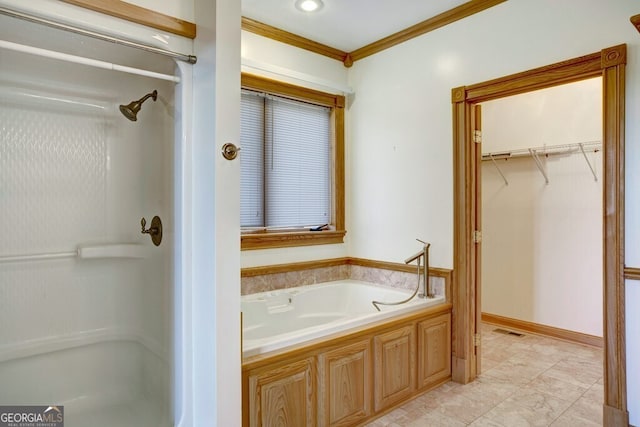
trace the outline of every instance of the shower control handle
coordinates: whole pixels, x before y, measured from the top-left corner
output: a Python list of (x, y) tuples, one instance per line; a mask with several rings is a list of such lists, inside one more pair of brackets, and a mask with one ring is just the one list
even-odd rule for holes
[(163, 235), (162, 226), (162, 222), (159, 216), (154, 216), (151, 222), (151, 226), (147, 229), (145, 229), (146, 225), (146, 219), (143, 217), (141, 220), (141, 234), (149, 234), (151, 238), (154, 245), (159, 246), (162, 240), (162, 233)]
[(241, 148), (232, 143), (225, 143), (222, 147), (222, 154), (225, 159), (229, 160), (233, 160), (237, 157), (238, 151), (242, 150), (241, 149)]

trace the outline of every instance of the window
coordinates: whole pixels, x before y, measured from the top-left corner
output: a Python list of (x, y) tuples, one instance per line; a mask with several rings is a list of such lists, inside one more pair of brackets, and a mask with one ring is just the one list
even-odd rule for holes
[[(241, 127), (241, 249), (255, 249), (333, 243), (342, 243), (344, 234), (344, 97), (316, 91), (250, 75), (242, 74)], [(309, 230), (328, 223), (327, 229), (320, 231)]]

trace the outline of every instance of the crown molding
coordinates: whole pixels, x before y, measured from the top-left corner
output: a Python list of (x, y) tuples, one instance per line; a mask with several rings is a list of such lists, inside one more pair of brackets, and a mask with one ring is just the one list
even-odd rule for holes
[(630, 18), (630, 21), (636, 29), (640, 32), (640, 15), (635, 15)]
[(303, 49), (334, 59), (344, 63), (348, 56), (348, 53), (340, 50), (314, 41), (283, 30), (246, 17), (242, 17), (241, 28), (246, 31)]
[(414, 25), (406, 29), (393, 34), (356, 50), (350, 53), (352, 61), (356, 61), (427, 33), (490, 8), (508, 0), (472, 0), (461, 5)]
[(160, 30), (192, 39), (196, 38), (196, 24), (186, 21), (148, 9), (144, 8), (119, 0), (60, 0), (66, 3), (92, 10), (101, 13)]
[[(403, 30), (360, 48), (352, 52), (346, 52), (271, 26), (242, 16), (242, 29), (256, 34), (322, 55), (340, 61), (347, 67), (351, 67), (354, 62), (414, 38), (432, 31), (507, 1), (508, 0), (471, 0), (466, 3), (435, 16)], [(637, 18), (640, 22), (640, 14)]]

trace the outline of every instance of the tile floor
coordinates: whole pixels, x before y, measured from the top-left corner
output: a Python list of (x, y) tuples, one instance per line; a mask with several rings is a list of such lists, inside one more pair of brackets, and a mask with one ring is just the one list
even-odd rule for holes
[(396, 427), (485, 426), (508, 427), (531, 426), (578, 427), (601, 426), (603, 393), (602, 371), (603, 353), (601, 349), (569, 343), (554, 339), (527, 334), (521, 337), (494, 332), (495, 326), (483, 323), (482, 330), (482, 373), (475, 382), (465, 385), (450, 382), (407, 403), (386, 415), (368, 424), (367, 427)]

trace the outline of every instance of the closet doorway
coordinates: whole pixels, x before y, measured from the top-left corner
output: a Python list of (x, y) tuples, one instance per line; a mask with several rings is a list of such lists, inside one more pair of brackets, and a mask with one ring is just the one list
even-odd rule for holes
[(478, 374), (479, 331), (482, 310), (480, 298), (481, 272), (481, 246), (479, 236), (481, 222), (480, 173), (482, 154), (481, 144), (477, 144), (480, 118), (476, 113), (477, 105), (486, 101), (596, 77), (602, 77), (603, 113), (603, 230), (602, 235), (603, 265), (604, 387), (603, 425), (628, 425), (626, 390), (624, 295), (624, 109), (626, 45), (619, 45), (588, 55), (490, 81), (452, 89), (453, 119), (454, 191), (454, 266), (453, 301), (452, 374), (455, 381), (465, 383), (472, 381)]
[[(482, 258), (481, 263), (481, 293), (482, 320), (498, 327), (542, 334), (603, 348), (602, 280), (602, 77), (593, 78), (480, 103), (482, 124), (481, 203)], [(483, 339), (481, 352), (486, 357), (491, 356), (490, 340)]]

